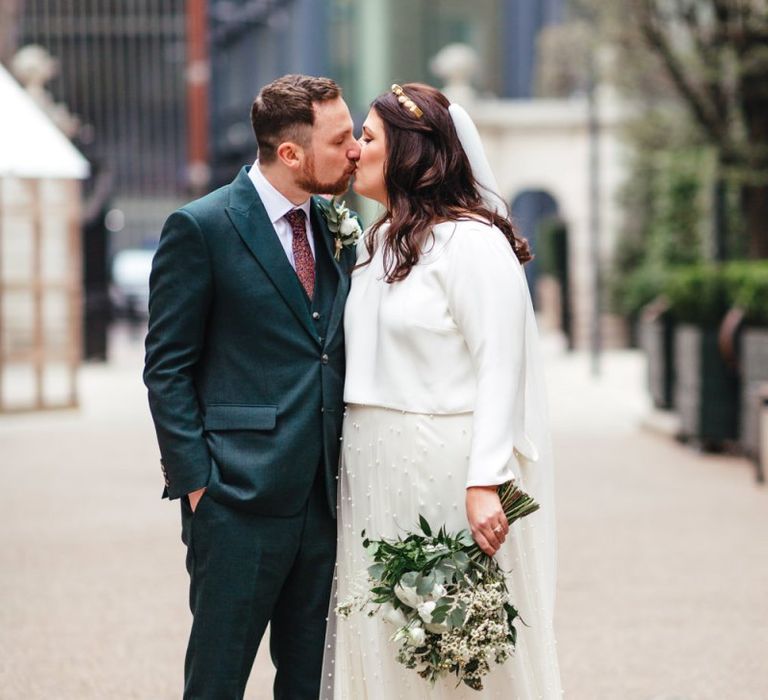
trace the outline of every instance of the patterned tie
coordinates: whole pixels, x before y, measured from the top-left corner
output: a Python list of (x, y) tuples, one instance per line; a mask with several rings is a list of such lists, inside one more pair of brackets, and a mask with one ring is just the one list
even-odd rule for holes
[(310, 300), (312, 300), (315, 280), (315, 271), (314, 260), (307, 236), (305, 221), (305, 212), (300, 209), (293, 209), (284, 216), (291, 226), (293, 234), (292, 251), (294, 256), (295, 268), (298, 277)]

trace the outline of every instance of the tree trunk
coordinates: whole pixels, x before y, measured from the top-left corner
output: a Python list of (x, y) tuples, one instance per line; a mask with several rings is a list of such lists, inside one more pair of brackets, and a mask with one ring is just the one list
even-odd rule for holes
[(712, 219), (713, 233), (712, 258), (718, 262), (722, 262), (729, 258), (728, 242), (727, 191), (728, 187), (724, 172), (724, 164), (719, 160), (716, 170), (712, 187), (713, 205)]
[(762, 185), (744, 185), (741, 190), (741, 200), (746, 234), (749, 246), (748, 254), (751, 259), (768, 258), (768, 184)]
[(746, 158), (748, 166), (747, 180), (741, 189), (741, 205), (750, 258), (768, 258), (768, 66), (764, 59), (753, 63), (750, 69), (744, 70), (740, 83), (741, 104), (746, 134), (747, 153)]

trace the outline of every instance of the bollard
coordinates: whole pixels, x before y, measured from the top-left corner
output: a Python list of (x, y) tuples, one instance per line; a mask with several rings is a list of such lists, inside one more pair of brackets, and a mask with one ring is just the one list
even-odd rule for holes
[(766, 470), (768, 470), (768, 383), (762, 384), (758, 395), (759, 407), (759, 446), (757, 463), (756, 468), (756, 478), (759, 483), (763, 483), (765, 479)]

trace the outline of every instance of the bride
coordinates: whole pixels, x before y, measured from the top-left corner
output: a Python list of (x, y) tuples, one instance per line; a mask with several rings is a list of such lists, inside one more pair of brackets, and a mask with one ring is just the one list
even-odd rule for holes
[[(521, 265), (531, 258), (526, 241), (515, 235), (484, 155), (476, 129), (466, 113), (433, 87), (408, 83), (376, 98), (364, 124), (354, 191), (381, 203), (386, 211), (360, 242), (345, 314), (347, 366), (339, 507), (336, 600), (345, 600), (365, 587), (367, 561), (360, 534), (363, 528), (372, 539), (391, 538), (416, 528), (420, 513), (432, 524), (452, 530), (467, 528), (483, 551), (496, 557), (508, 575), (508, 590), (522, 618), (515, 655), (484, 678), (484, 691), (476, 692), (447, 676), (433, 686), (396, 661), (396, 643), (390, 640), (393, 629), (379, 618), (360, 614), (341, 620), (330, 614), (321, 698), (364, 700), (493, 698), (519, 700), (560, 698), (562, 694), (552, 625), (555, 577), (551, 454), (533, 310)], [(541, 504), (541, 511), (508, 525), (495, 486), (512, 479)]]

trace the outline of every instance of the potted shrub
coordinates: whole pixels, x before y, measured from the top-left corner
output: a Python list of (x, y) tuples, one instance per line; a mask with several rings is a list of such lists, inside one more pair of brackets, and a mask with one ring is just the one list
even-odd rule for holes
[(761, 385), (768, 383), (768, 261), (746, 261), (727, 264), (725, 272), (727, 285), (742, 326), (739, 339), (738, 362), (741, 380), (740, 412), (741, 416), (739, 440), (744, 451), (753, 458), (758, 457), (760, 445), (759, 432), (760, 397)]
[(665, 297), (661, 296), (645, 307), (639, 321), (639, 331), (640, 345), (645, 353), (647, 364), (647, 379), (649, 392), (654, 406), (659, 409), (670, 410), (674, 408), (675, 371), (674, 354), (674, 320)]
[(674, 404), (674, 330), (673, 318), (669, 311), (667, 299), (661, 294), (664, 288), (665, 271), (659, 266), (645, 265), (629, 275), (621, 286), (620, 309), (629, 320), (636, 319), (638, 343), (646, 355), (648, 388), (655, 406), (661, 409), (671, 409)]
[(720, 324), (730, 305), (725, 276), (721, 267), (713, 264), (699, 264), (671, 269), (665, 285), (665, 294), (669, 303), (669, 309), (675, 320), (674, 343), (674, 366), (675, 375), (674, 404), (680, 418), (681, 438), (697, 440), (705, 449), (719, 448), (725, 442), (738, 439), (739, 379), (735, 368), (727, 364), (721, 352), (718, 334)]

